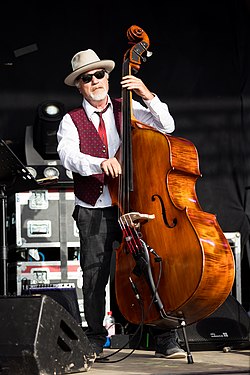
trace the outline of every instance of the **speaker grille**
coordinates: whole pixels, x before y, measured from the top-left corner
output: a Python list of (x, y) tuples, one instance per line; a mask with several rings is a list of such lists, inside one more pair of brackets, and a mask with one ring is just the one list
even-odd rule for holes
[[(219, 350), (229, 346), (230, 348), (238, 349), (250, 346), (250, 319), (247, 313), (242, 306), (233, 296), (229, 295), (225, 302), (210, 316), (196, 323), (186, 327), (186, 331), (189, 344), (191, 350)], [(182, 330), (178, 328), (181, 346), (185, 346)]]

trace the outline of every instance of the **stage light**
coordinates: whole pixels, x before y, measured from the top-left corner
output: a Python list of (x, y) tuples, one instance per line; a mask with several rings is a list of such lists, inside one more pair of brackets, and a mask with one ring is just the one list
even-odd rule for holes
[(48, 105), (44, 107), (44, 111), (47, 115), (52, 116), (56, 115), (60, 112), (60, 108), (57, 106), (53, 104), (48, 104)]
[(53, 167), (49, 166), (51, 167), (47, 167), (43, 170), (45, 171), (43, 172), (45, 177), (59, 177), (60, 173), (58, 169), (58, 168)]
[(37, 176), (37, 170), (36, 172), (35, 168), (27, 166), (26, 168), (27, 168), (34, 178), (38, 177)]
[(64, 105), (60, 102), (51, 100), (53, 101), (46, 101), (39, 104), (37, 108), (35, 121), (33, 127), (33, 146), (36, 150), (42, 157), (45, 160), (60, 160), (57, 151), (57, 132), (59, 124), (62, 118), (65, 113), (65, 109)]

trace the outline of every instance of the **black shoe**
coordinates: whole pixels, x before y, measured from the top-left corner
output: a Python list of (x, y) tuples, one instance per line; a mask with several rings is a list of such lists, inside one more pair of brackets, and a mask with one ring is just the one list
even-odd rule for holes
[(171, 338), (172, 339), (164, 340), (156, 346), (155, 356), (158, 358), (175, 359), (186, 358), (186, 352), (182, 349), (181, 348), (175, 339)]

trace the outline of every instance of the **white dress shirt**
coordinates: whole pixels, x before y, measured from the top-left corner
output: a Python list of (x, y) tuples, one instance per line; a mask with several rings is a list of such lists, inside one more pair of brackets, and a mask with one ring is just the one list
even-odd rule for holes
[[(64, 116), (60, 123), (57, 134), (58, 144), (57, 150), (62, 164), (67, 170), (78, 173), (83, 176), (87, 176), (102, 173), (100, 165), (104, 159), (81, 153), (79, 145), (79, 137), (77, 129), (71, 117), (67, 112)], [(173, 132), (175, 128), (173, 117), (170, 115), (168, 107), (166, 103), (161, 102), (159, 98), (155, 95), (153, 99), (149, 101), (144, 101), (146, 107), (132, 99), (132, 108), (134, 117), (139, 121), (145, 124), (152, 126), (165, 134), (169, 134)], [(109, 157), (113, 157), (119, 148), (121, 142), (116, 128), (112, 102), (109, 96), (108, 100), (110, 105), (107, 111), (102, 115), (105, 123), (108, 142)], [(85, 207), (92, 208), (98, 208), (112, 206), (111, 198), (107, 185), (105, 185), (103, 192), (98, 199), (94, 207), (75, 197), (75, 204)], [(98, 129), (100, 119), (96, 112), (96, 108), (91, 105), (84, 98), (82, 104), (86, 112), (88, 118), (94, 125)]]

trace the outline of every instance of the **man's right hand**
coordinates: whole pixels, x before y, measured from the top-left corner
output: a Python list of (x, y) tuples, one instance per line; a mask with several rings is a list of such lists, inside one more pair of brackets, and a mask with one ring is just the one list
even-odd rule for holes
[(108, 176), (112, 176), (112, 178), (119, 177), (117, 176), (122, 174), (122, 172), (121, 165), (115, 157), (108, 159), (103, 161), (100, 166), (104, 173)]

